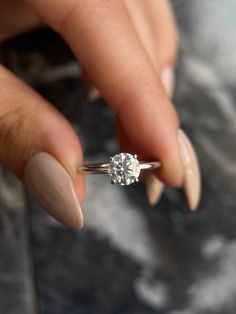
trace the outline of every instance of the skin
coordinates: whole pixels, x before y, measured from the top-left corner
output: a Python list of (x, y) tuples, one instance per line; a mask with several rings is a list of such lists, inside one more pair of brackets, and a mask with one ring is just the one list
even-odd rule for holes
[[(122, 147), (129, 151), (134, 151), (139, 155), (148, 160), (160, 160), (163, 164), (156, 174), (164, 183), (174, 187), (181, 187), (184, 176), (177, 139), (177, 131), (179, 127), (179, 121), (176, 112), (163, 87), (160, 78), (163, 67), (168, 66), (174, 67), (177, 50), (177, 34), (171, 9), (167, 0), (160, 0), (56, 0), (0, 0), (0, 37), (1, 41), (41, 25), (47, 25), (59, 33), (69, 45), (80, 62), (90, 80), (99, 90), (109, 105), (117, 114), (119, 139)], [(0, 162), (4, 163), (24, 184), (24, 169), (27, 161), (35, 151), (47, 151), (57, 158), (70, 174), (77, 188), (79, 198), (84, 199), (84, 184), (83, 179), (76, 171), (77, 167), (83, 163), (83, 152), (78, 138), (65, 118), (49, 103), (2, 66), (0, 67)]]

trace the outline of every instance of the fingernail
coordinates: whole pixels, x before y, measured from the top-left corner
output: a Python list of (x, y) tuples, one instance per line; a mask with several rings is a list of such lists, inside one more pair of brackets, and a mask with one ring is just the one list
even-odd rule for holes
[(100, 92), (96, 87), (93, 86), (89, 88), (87, 99), (90, 103), (91, 102), (95, 101), (101, 97), (101, 93)]
[(44, 207), (50, 215), (60, 222), (73, 228), (83, 228), (83, 216), (77, 195), (71, 177), (62, 165), (51, 155), (45, 152), (40, 152), (35, 155), (27, 162), (25, 170), (25, 182), (27, 187), (32, 194), (42, 207)]
[(180, 153), (183, 164), (184, 172), (184, 177), (183, 186), (188, 203), (191, 210), (196, 210), (199, 203), (201, 191), (201, 178), (200, 173), (199, 166), (196, 154), (192, 145), (189, 139), (183, 130), (179, 130), (178, 137), (180, 148)]
[(175, 77), (173, 67), (169, 66), (164, 66), (161, 71), (161, 80), (163, 87), (165, 90), (168, 96), (171, 98), (173, 97), (175, 81)]
[(146, 173), (144, 179), (145, 184), (146, 188), (147, 198), (150, 205), (154, 205), (157, 204), (160, 199), (161, 196), (164, 189), (164, 185), (154, 174), (150, 173)]

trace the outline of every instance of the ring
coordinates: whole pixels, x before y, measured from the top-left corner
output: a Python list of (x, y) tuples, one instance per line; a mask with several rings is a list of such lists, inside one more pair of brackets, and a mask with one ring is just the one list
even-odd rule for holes
[(146, 162), (137, 160), (137, 155), (133, 155), (129, 153), (120, 153), (110, 158), (109, 163), (103, 163), (89, 164), (82, 166), (79, 170), (83, 171), (89, 174), (108, 174), (111, 180), (111, 184), (129, 185), (137, 181), (138, 183), (141, 170), (152, 170), (157, 168), (161, 166), (161, 163), (157, 161), (153, 162)]

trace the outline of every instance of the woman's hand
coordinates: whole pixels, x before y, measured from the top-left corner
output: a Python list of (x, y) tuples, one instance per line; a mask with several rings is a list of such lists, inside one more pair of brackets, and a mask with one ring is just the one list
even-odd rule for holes
[[(190, 207), (194, 209), (198, 203), (200, 192), (200, 179), (197, 161), (192, 146), (184, 133), (179, 130), (179, 120), (170, 99), (173, 91), (174, 77), (173, 71), (177, 50), (177, 33), (168, 0), (38, 0), (0, 1), (2, 7), (0, 21), (0, 40), (41, 24), (46, 24), (59, 33), (71, 47), (90, 79), (117, 115), (120, 142), (122, 150), (134, 152), (146, 160), (161, 160), (162, 166), (155, 174), (164, 183), (174, 187), (184, 187)], [(16, 174), (51, 215), (63, 223), (73, 227), (82, 227), (83, 220), (79, 202), (84, 197), (84, 184), (82, 176), (78, 175), (77, 169), (83, 162), (82, 150), (78, 138), (65, 118), (49, 103), (2, 66), (0, 72), (0, 161)], [(154, 203), (162, 189), (162, 183), (152, 175), (146, 177), (150, 201)]]

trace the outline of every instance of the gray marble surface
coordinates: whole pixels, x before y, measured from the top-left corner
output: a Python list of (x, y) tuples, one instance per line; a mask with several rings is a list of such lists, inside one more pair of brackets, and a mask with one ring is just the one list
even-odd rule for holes
[[(236, 2), (232, 0), (173, 0), (181, 39), (180, 55), (176, 71), (177, 77), (175, 104), (181, 118), (182, 126), (190, 136), (196, 147), (202, 169), (203, 193), (199, 211), (193, 214), (188, 211), (182, 193), (168, 188), (158, 205), (151, 209), (146, 200), (144, 185), (138, 184), (126, 188), (111, 186), (106, 177), (90, 176), (87, 181), (87, 198), (83, 205), (86, 224), (84, 231), (72, 231), (55, 222), (26, 194), (19, 182), (6, 170), (1, 168), (0, 185), (0, 314), (7, 314), (182, 314), (236, 314), (236, 108), (235, 104), (236, 92)], [(49, 30), (41, 30), (7, 42), (0, 46), (0, 60), (52, 102), (68, 117), (80, 136), (87, 161), (101, 160), (117, 151), (113, 114), (102, 100), (95, 101), (91, 106), (87, 100), (87, 89), (80, 81), (80, 66), (60, 38)]]

